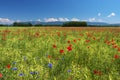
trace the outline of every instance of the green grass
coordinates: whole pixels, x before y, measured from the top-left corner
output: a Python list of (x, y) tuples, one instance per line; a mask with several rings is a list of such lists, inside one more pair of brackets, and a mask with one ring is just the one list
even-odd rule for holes
[[(99, 31), (93, 32), (95, 31), (82, 30), (84, 31), (68, 31), (51, 29), (31, 28), (1, 28), (0, 33), (0, 74), (2, 74), (2, 76), (0, 80), (120, 80), (120, 60), (119, 55), (120, 57), (120, 51), (117, 50), (120, 48), (120, 35), (116, 35), (115, 31), (110, 31), (108, 30), (99, 32)], [(69, 51), (68, 51), (67, 47), (73, 48), (71, 49), (73, 50)], [(116, 44), (118, 48), (113, 48)], [(62, 51), (60, 54), (60, 50), (64, 50), (63, 54)], [(90, 40), (90, 42), (86, 42), (86, 40)], [(53, 45), (57, 46), (54, 49)], [(67, 43), (69, 39), (70, 43)], [(72, 47), (68, 46), (72, 44)], [(105, 40), (107, 40), (106, 44)], [(79, 35), (82, 34), (83, 36)], [(114, 41), (111, 40), (113, 39)], [(114, 43), (113, 45), (111, 44)], [(114, 56), (116, 55), (117, 57)]]

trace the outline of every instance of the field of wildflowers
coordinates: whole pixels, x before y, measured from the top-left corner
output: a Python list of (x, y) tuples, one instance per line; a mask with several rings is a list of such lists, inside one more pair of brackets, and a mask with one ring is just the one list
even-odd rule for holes
[(54, 28), (56, 27), (48, 28), (50, 27), (42, 28), (36, 28), (32, 27), (34, 28), (1, 28), (0, 31), (0, 80), (120, 80), (120, 29), (118, 28), (65, 28)]

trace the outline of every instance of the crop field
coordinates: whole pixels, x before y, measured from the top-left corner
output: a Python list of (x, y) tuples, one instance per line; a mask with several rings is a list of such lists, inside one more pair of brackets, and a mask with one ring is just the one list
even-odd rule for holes
[(29, 28), (17, 28), (13, 27), (15, 28), (0, 28), (0, 80), (120, 80), (120, 28), (102, 28), (94, 27), (90, 28), (90, 27), (86, 28), (82, 27), (83, 28), (73, 28), (75, 27), (67, 28), (55, 27), (49, 28), (51, 27), (41, 28), (37, 27), (36, 29), (35, 27)]

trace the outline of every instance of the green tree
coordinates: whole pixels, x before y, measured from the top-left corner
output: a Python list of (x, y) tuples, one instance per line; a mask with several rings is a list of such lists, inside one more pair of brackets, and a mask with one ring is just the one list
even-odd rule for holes
[(32, 24), (28, 22), (15, 22), (14, 21), (13, 26), (20, 26), (23, 27), (21, 26), (26, 27), (32, 26)]
[(85, 22), (73, 21), (68, 22), (63, 23), (62, 27), (63, 26), (64, 27), (78, 27), (83, 26), (87, 26), (87, 23)]
[(35, 27), (44, 26), (42, 24), (36, 24), (34, 25)]

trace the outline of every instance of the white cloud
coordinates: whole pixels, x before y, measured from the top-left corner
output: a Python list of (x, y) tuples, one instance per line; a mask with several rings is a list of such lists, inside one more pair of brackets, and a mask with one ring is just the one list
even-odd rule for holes
[(8, 24), (13, 23), (13, 21), (7, 18), (0, 18), (0, 23), (3, 24)]
[(58, 18), (59, 21), (65, 21), (64, 18)]
[(67, 18), (64, 18), (66, 22), (67, 21), (71, 21)]
[(86, 21), (93, 22), (104, 22), (104, 20), (102, 19), (92, 18), (90, 18)]
[(58, 21), (64, 21), (62, 22), (66, 21), (70, 21), (69, 20), (68, 18), (58, 18)]
[(80, 21), (85, 21), (85, 22), (89, 20), (82, 20)]
[(71, 21), (81, 21), (77, 18), (72, 18)]
[(37, 21), (41, 21), (41, 19), (37, 19)]
[(44, 21), (47, 22), (51, 22), (60, 21), (64, 21), (62, 22), (67, 21), (71, 21), (67, 18), (45, 18)]
[(103, 22), (103, 20), (101, 19), (96, 20), (99, 22)]
[(44, 18), (45, 22), (54, 22), (59, 20), (56, 18), (45, 18), (45, 20)]
[(107, 16), (107, 17), (111, 17), (116, 15), (113, 11), (112, 13)]
[(21, 20), (17, 20), (14, 22), (21, 22)]
[(98, 13), (98, 16), (101, 16), (101, 13)]
[(7, 18), (0, 18), (0, 22), (9, 22), (11, 21)]
[(89, 20), (87, 21), (93, 22), (97, 19), (93, 18), (89, 18)]

